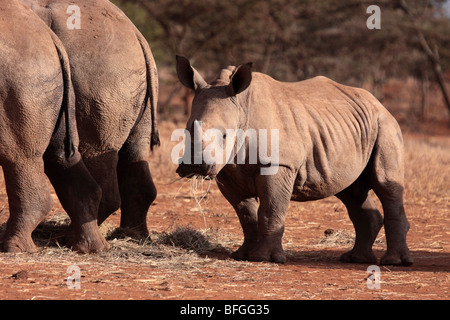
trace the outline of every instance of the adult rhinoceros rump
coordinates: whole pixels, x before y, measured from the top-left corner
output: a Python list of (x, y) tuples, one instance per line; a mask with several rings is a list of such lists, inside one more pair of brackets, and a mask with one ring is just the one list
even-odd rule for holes
[(68, 57), (61, 43), (54, 33), (28, 8), (16, 0), (0, 0), (0, 101), (0, 164), (3, 169), (9, 204), (10, 215), (2, 242), (2, 250), (12, 252), (32, 252), (36, 250), (31, 234), (37, 225), (51, 209), (52, 203), (44, 170), (55, 188), (61, 202), (72, 220), (70, 242), (73, 249), (85, 252), (104, 250), (109, 246), (98, 230), (96, 218), (101, 195), (101, 191), (85, 167), (77, 149), (78, 143), (74, 111), (70, 94), (70, 73)]
[[(372, 201), (369, 190), (373, 189), (382, 203), (387, 243), (387, 251), (381, 259), (381, 264), (409, 265), (413, 263), (406, 242), (406, 236), (409, 226), (403, 207), (404, 176), (402, 135), (398, 124), (385, 108), (367, 91), (342, 85), (324, 77), (319, 77), (296, 83), (281, 83), (261, 73), (251, 73), (251, 64), (223, 70), (213, 84), (207, 84), (186, 58), (177, 56), (177, 70), (180, 81), (195, 92), (191, 116), (186, 126), (192, 135), (195, 129), (194, 120), (202, 121), (203, 131), (213, 128), (228, 129), (277, 129), (279, 133), (279, 160), (277, 174), (265, 175), (260, 174), (261, 164), (203, 164), (195, 165), (181, 163), (177, 171), (182, 177), (194, 174), (216, 176), (220, 190), (237, 212), (244, 232), (244, 243), (232, 256), (238, 260), (286, 262), (282, 246), (285, 216), (290, 200), (301, 201), (315, 200), (335, 195), (345, 204), (356, 231), (356, 241), (353, 249), (340, 257), (345, 262), (376, 263), (377, 259), (372, 250), (373, 243), (383, 223), (383, 219)], [(248, 148), (248, 143), (242, 146)]]
[(98, 223), (102, 222), (112, 213), (121, 206), (121, 227), (132, 228), (144, 237), (148, 235), (146, 220), (148, 208), (155, 198), (156, 192), (147, 161), (150, 148), (159, 143), (156, 120), (157, 87), (158, 83), (156, 67), (150, 48), (142, 35), (120, 9), (107, 0), (22, 0), (49, 25), (62, 41), (69, 56), (76, 101), (76, 114), (80, 142), (79, 149), (89, 170), (102, 189), (102, 196), (98, 216)]

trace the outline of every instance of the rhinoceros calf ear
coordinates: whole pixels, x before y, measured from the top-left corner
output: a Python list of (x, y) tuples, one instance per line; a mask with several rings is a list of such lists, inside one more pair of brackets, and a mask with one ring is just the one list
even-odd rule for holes
[(177, 71), (178, 77), (181, 83), (185, 86), (195, 91), (195, 90), (208, 86), (206, 82), (203, 78), (191, 65), (188, 59), (180, 55), (176, 55), (177, 67)]
[(231, 76), (230, 87), (231, 91), (233, 95), (236, 95), (247, 89), (251, 82), (252, 78), (252, 62), (238, 66)]

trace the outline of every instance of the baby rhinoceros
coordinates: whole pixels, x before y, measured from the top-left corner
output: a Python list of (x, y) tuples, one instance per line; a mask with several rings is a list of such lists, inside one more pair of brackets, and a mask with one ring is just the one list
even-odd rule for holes
[[(402, 133), (396, 121), (377, 99), (365, 90), (342, 85), (322, 76), (295, 83), (279, 82), (264, 74), (251, 71), (251, 63), (224, 69), (213, 83), (208, 84), (184, 57), (177, 56), (177, 70), (180, 83), (195, 91), (191, 115), (186, 130), (195, 137), (191, 145), (194, 150), (192, 159), (185, 155), (177, 170), (178, 174), (183, 177), (197, 175), (215, 177), (220, 190), (237, 212), (244, 234), (244, 243), (231, 257), (239, 260), (285, 262), (286, 258), (282, 246), (285, 217), (290, 200), (305, 201), (320, 199), (335, 195), (345, 204), (356, 232), (354, 248), (340, 257), (340, 261), (360, 263), (376, 263), (377, 259), (372, 250), (373, 243), (384, 222), (369, 193), (372, 188), (382, 203), (387, 244), (387, 251), (381, 259), (380, 264), (411, 265), (413, 261), (406, 243), (406, 235), (409, 228), (403, 205), (404, 175)], [(223, 135), (214, 134), (207, 145), (205, 135), (213, 129)], [(259, 143), (255, 146), (250, 133), (259, 133)], [(200, 144), (194, 134), (206, 132)], [(263, 157), (253, 155), (255, 150), (265, 153)], [(271, 163), (267, 159), (267, 150), (271, 150)], [(244, 132), (241, 136), (230, 132)], [(211, 144), (216, 154), (212, 157)], [(223, 154), (223, 160), (216, 153)], [(230, 152), (230, 144), (235, 146)]]

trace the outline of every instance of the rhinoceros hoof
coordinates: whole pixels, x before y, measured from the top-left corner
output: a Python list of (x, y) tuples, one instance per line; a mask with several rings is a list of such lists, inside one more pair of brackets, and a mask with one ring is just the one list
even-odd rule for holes
[(380, 265), (386, 265), (409, 266), (413, 264), (413, 260), (409, 253), (410, 252), (406, 253), (386, 253), (380, 260)]
[(86, 254), (91, 253), (97, 253), (109, 250), (110, 246), (105, 239), (100, 239), (86, 240), (82, 239), (84, 240), (74, 242), (67, 245), (72, 248), (72, 250), (77, 252)]
[(239, 248), (239, 249), (235, 251), (231, 254), (231, 258), (238, 261), (244, 261), (248, 260), (248, 253), (247, 251), (242, 249), (242, 247)]
[(249, 254), (249, 261), (264, 262), (271, 262), (278, 263), (282, 264), (286, 262), (286, 257), (283, 251), (281, 250), (273, 250), (268, 252), (267, 250), (256, 249), (256, 250), (251, 251)]
[(26, 239), (15, 237), (9, 239), (5, 239), (2, 246), (2, 251), (6, 252), (15, 253), (24, 253), (22, 252), (32, 253), (37, 252), (37, 249), (31, 238), (30, 239)]
[(69, 229), (67, 233), (65, 238), (66, 242), (65, 245), (70, 248), (74, 251), (85, 254), (92, 253), (97, 253), (109, 250), (110, 246), (106, 239), (102, 236), (98, 230), (90, 230), (89, 232), (80, 234), (73, 229)]
[(283, 251), (276, 250), (272, 252), (268, 252), (264, 250), (260, 250), (256, 249), (252, 250), (248, 250), (248, 247), (242, 245), (239, 249), (231, 254), (231, 258), (240, 261), (268, 262), (281, 263), (281, 264), (286, 262), (286, 257)]
[(358, 252), (358, 251), (354, 249), (350, 251), (343, 254), (339, 257), (340, 262), (352, 263), (375, 264), (377, 263), (377, 259), (373, 252), (371, 250), (366, 252)]
[(239, 261), (248, 261), (249, 259), (249, 252), (253, 250), (258, 244), (257, 240), (244, 240), (244, 242), (240, 248), (231, 254), (231, 258), (232, 258)]

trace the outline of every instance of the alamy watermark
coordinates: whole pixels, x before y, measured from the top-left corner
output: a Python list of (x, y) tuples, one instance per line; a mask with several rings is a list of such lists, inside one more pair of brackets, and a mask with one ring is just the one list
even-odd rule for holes
[[(279, 129), (249, 129), (245, 130), (239, 129), (209, 129), (203, 132), (202, 121), (194, 121), (193, 138), (188, 130), (184, 129), (178, 129), (174, 130), (171, 136), (171, 141), (179, 141), (179, 143), (173, 147), (171, 154), (171, 159), (174, 164), (200, 164), (204, 163), (210, 165), (235, 164), (245, 164), (247, 159), (249, 164), (258, 164), (262, 165), (260, 173), (263, 175), (273, 175), (278, 172), (279, 164)], [(270, 145), (270, 155), (269, 152), (269, 143)]]
[(380, 276), (381, 272), (380, 271), (380, 267), (376, 265), (371, 265), (367, 268), (367, 272), (369, 275), (367, 279), (367, 288), (371, 290), (376, 289), (380, 289), (380, 282), (381, 278)]
[(67, 273), (70, 274), (67, 279), (66, 281), (68, 289), (81, 289), (81, 272), (80, 267), (75, 265), (72, 265), (67, 268)]
[(369, 30), (377, 29), (381, 29), (381, 11), (379, 6), (375, 5), (369, 5), (371, 6), (367, 7), (366, 14), (371, 14), (366, 21), (366, 25)]
[(77, 29), (81, 29), (81, 11), (78, 5), (69, 5), (67, 8), (66, 13), (71, 15), (67, 18), (66, 24), (68, 29), (70, 30)]

